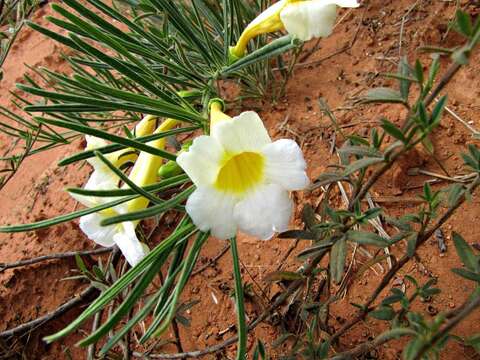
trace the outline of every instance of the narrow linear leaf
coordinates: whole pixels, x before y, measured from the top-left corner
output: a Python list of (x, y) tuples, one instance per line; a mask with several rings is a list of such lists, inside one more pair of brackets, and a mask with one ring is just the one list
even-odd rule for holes
[(160, 204), (149, 207), (145, 209), (107, 218), (101, 221), (101, 225), (104, 226), (112, 225), (126, 221), (134, 221), (139, 220), (157, 215), (166, 211), (176, 206), (188, 198), (195, 189), (196, 188), (192, 186), (179, 194), (168, 200), (167, 200)]
[(372, 245), (380, 247), (387, 247), (389, 246), (389, 242), (384, 238), (376, 234), (370, 232), (356, 231), (350, 231), (348, 233), (347, 232), (348, 240), (364, 245)]
[(330, 272), (333, 280), (337, 285), (341, 281), (344, 273), (345, 261), (347, 253), (347, 245), (346, 238), (342, 237), (335, 242), (332, 247), (330, 253)]
[(130, 147), (155, 155), (159, 156), (166, 159), (176, 161), (176, 155), (175, 155), (163, 150), (154, 148), (155, 147), (150, 146), (132, 139), (125, 138), (97, 129), (87, 126), (76, 123), (72, 123), (60, 120), (49, 119), (45, 118), (38, 117), (37, 120), (41, 123), (45, 123), (77, 131), (85, 134), (94, 136)]
[(459, 233), (453, 232), (452, 235), (454, 243), (457, 253), (461, 260), (469, 270), (476, 273), (480, 273), (480, 267), (479, 258), (474, 253), (472, 249), (463, 238)]
[(376, 164), (383, 162), (384, 160), (383, 158), (369, 157), (367, 158), (363, 158), (356, 161), (347, 166), (344, 171), (344, 176), (346, 176), (363, 169)]
[(22, 232), (34, 230), (44, 228), (55, 225), (65, 222), (93, 213), (106, 209), (110, 208), (123, 203), (129, 201), (138, 197), (140, 195), (134, 195), (112, 201), (104, 204), (89, 208), (84, 209), (50, 219), (40, 221), (28, 224), (24, 224), (4, 226), (0, 227), (0, 233), (9, 233)]

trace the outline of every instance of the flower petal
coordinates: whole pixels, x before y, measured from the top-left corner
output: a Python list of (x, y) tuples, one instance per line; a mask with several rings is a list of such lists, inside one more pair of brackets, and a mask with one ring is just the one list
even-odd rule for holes
[(125, 222), (121, 224), (124, 231), (118, 232), (113, 236), (113, 240), (117, 245), (128, 262), (132, 267), (142, 260), (147, 254), (147, 252), (144, 246), (138, 239), (135, 232), (135, 228), (132, 222)]
[(280, 0), (270, 6), (261, 13), (247, 26), (246, 30), (247, 30), (257, 25), (274, 16), (285, 6), (286, 0)]
[[(103, 168), (93, 171), (90, 177), (84, 187), (84, 189), (91, 190), (109, 190), (114, 189), (118, 187), (118, 179), (115, 174), (105, 167), (103, 170)], [(116, 199), (119, 197), (99, 197), (89, 196), (73, 193), (69, 193), (71, 197), (72, 197), (83, 205), (87, 207), (93, 207)]]
[[(86, 135), (85, 137), (87, 144), (84, 151), (88, 151), (100, 148), (108, 145), (108, 142), (106, 140), (93, 136), (89, 135)], [(102, 166), (106, 166), (95, 156), (87, 159), (87, 161), (90, 165), (96, 169)]]
[(276, 232), (281, 232), (288, 229), (289, 221), (292, 214), (293, 204), (287, 191), (280, 186), (275, 184), (269, 184), (261, 187), (256, 191), (237, 204), (234, 209), (234, 217), (240, 231), (260, 238), (264, 240), (270, 239)]
[(272, 142), (262, 121), (257, 113), (252, 111), (248, 111), (242, 113), (231, 120), (223, 121), (219, 123), (213, 128), (211, 130), (212, 137), (216, 138), (226, 152), (236, 154), (243, 152), (255, 152), (259, 150), (264, 146)]
[(233, 209), (236, 201), (234, 197), (225, 193), (221, 192), (209, 187), (198, 187), (188, 199), (186, 205), (186, 209), (191, 218), (194, 223), (200, 230), (205, 232), (210, 230), (212, 235), (220, 239), (228, 239), (232, 237), (236, 234), (237, 228), (233, 216)]
[(91, 135), (86, 135), (85, 137), (87, 144), (85, 150), (93, 150), (108, 145), (108, 142), (105, 140), (101, 138), (96, 137)]
[(301, 1), (288, 4), (280, 13), (280, 18), (288, 32), (303, 41), (307, 41), (315, 37), (325, 37), (330, 35), (332, 31), (335, 22), (337, 6), (346, 7), (359, 7), (357, 0), (308, 0), (306, 1)]
[(197, 186), (210, 185), (214, 183), (220, 168), (220, 163), (223, 156), (223, 150), (216, 140), (210, 136), (204, 136), (200, 136), (195, 139), (187, 152), (181, 153), (177, 158), (177, 162), (180, 166)]
[(263, 152), (266, 160), (265, 163), (265, 175), (267, 183), (273, 183), (278, 184), (288, 190), (302, 190), (310, 183), (306, 173), (306, 164), (301, 149), (295, 141), (287, 139), (280, 139), (264, 147)]
[(100, 225), (101, 220), (103, 220), (103, 216), (97, 213), (93, 213), (80, 217), (80, 228), (87, 236), (91, 240), (102, 246), (107, 247), (114, 245), (114, 236), (117, 231), (116, 225), (104, 226)]

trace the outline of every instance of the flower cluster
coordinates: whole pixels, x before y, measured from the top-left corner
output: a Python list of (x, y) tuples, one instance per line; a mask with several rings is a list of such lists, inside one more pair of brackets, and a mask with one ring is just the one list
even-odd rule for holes
[[(306, 164), (300, 147), (293, 140), (283, 139), (272, 142), (264, 125), (257, 113), (248, 110), (233, 118), (223, 113), (223, 101), (217, 100), (210, 102), (210, 134), (196, 137), (191, 145), (186, 143), (178, 155), (176, 164), (171, 161), (161, 170), (163, 158), (144, 152), (138, 155), (131, 149), (125, 149), (107, 155), (107, 159), (118, 168), (128, 162), (134, 163), (129, 175), (131, 181), (141, 187), (154, 183), (158, 175), (165, 176), (170, 173), (184, 170), (196, 187), (186, 204), (186, 210), (195, 225), (201, 230), (221, 239), (233, 238), (238, 230), (261, 239), (269, 239), (277, 232), (286, 231), (294, 208), (289, 192), (303, 189), (310, 183), (306, 173)], [(230, 49), (230, 60), (235, 61), (244, 56), (249, 41), (260, 34), (285, 30), (295, 38), (305, 41), (315, 37), (325, 37), (331, 33), (335, 22), (337, 7), (359, 7), (357, 0), (280, 0), (264, 11), (246, 27), (235, 46)], [(103, 246), (117, 245), (132, 266), (138, 263), (148, 251), (148, 247), (139, 241), (135, 232), (136, 222), (127, 221), (116, 225), (100, 226), (103, 218), (139, 210), (148, 206), (149, 200), (140, 196), (128, 202), (81, 218), (80, 227), (89, 238)], [(120, 179), (99, 159), (94, 158), (89, 161), (94, 170), (85, 186), (86, 189), (117, 189)], [(136, 136), (144, 136), (154, 132), (156, 120), (153, 116), (146, 116), (135, 129)], [(81, 203), (90, 207), (103, 204), (113, 199), (71, 194)], [(106, 145), (105, 141), (92, 137), (87, 137), (87, 150), (95, 149)], [(178, 123), (169, 118), (157, 128), (155, 132), (167, 131)], [(164, 138), (149, 142), (149, 145), (162, 150), (165, 145)]]

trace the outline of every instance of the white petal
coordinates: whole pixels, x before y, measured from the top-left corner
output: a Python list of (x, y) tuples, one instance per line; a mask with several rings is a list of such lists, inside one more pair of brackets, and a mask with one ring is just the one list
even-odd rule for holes
[(220, 192), (208, 187), (199, 187), (188, 199), (186, 205), (186, 210), (194, 223), (201, 231), (206, 231), (210, 230), (212, 235), (220, 239), (229, 239), (235, 235), (237, 228), (233, 216), (233, 209), (236, 201), (234, 197), (225, 193)]
[(265, 127), (262, 120), (256, 112), (250, 111), (242, 113), (231, 120), (227, 121), (223, 121), (216, 125), (211, 131), (212, 137), (216, 138), (223, 148), (228, 152), (233, 154), (250, 151), (255, 152), (259, 150), (267, 144), (271, 143), (271, 140)]
[(111, 170), (106, 167), (93, 171), (89, 179), (83, 188), (93, 190), (110, 190), (118, 187), (118, 183), (119, 179)]
[(262, 151), (265, 157), (265, 175), (267, 183), (273, 183), (278, 184), (288, 190), (302, 190), (310, 183), (306, 173), (306, 164), (301, 149), (295, 141), (287, 139), (281, 139), (265, 146)]
[(93, 207), (99, 205), (98, 198), (96, 197), (88, 196), (70, 192), (69, 195), (77, 201), (83, 205), (87, 207)]
[(132, 267), (142, 260), (147, 254), (147, 252), (144, 246), (138, 239), (136, 235), (134, 225), (130, 222), (125, 222), (121, 224), (124, 231), (118, 232), (113, 236), (113, 240), (117, 245), (128, 262)]
[[(106, 171), (101, 170), (95, 170), (91, 175), (84, 187), (84, 189), (91, 190), (109, 190), (114, 189), (118, 187), (118, 179), (115, 174), (106, 167)], [(85, 206), (89, 207), (93, 207), (103, 203), (115, 200), (115, 199), (119, 197), (98, 197), (82, 195), (74, 193), (69, 193), (73, 198)]]
[(331, 34), (336, 18), (336, 12), (337, 6), (346, 7), (359, 7), (358, 1), (353, 0), (309, 0), (305, 1), (301, 1), (288, 4), (280, 13), (281, 20), (288, 32), (301, 40), (306, 41), (316, 37), (325, 37)]
[(247, 30), (255, 26), (269, 18), (273, 16), (282, 9), (286, 2), (286, 0), (280, 0), (266, 9), (259, 15), (247, 26)]
[(210, 136), (199, 136), (194, 140), (192, 145), (187, 152), (181, 153), (177, 158), (177, 162), (180, 166), (197, 186), (210, 185), (214, 183), (218, 173), (223, 155), (223, 150), (216, 140)]
[(118, 229), (116, 225), (102, 226), (101, 227), (100, 223), (104, 218), (103, 216), (97, 213), (93, 213), (80, 217), (80, 228), (87, 236), (91, 240), (97, 243), (102, 246), (107, 247), (114, 245), (114, 236)]
[(85, 137), (87, 144), (85, 150), (91, 150), (95, 149), (108, 145), (108, 142), (105, 140), (104, 139), (89, 135), (86, 135)]
[(238, 203), (234, 209), (234, 217), (240, 231), (257, 237), (264, 240), (271, 238), (275, 232), (281, 232), (288, 229), (289, 221), (292, 214), (293, 204), (287, 191), (280, 186), (275, 184), (271, 184), (263, 186), (246, 198)]
[[(88, 135), (85, 136), (85, 137), (87, 144), (85, 148), (86, 152), (88, 150), (93, 150), (108, 145), (108, 142), (105, 140), (94, 136)], [(96, 156), (87, 159), (87, 162), (95, 169), (105, 166)]]

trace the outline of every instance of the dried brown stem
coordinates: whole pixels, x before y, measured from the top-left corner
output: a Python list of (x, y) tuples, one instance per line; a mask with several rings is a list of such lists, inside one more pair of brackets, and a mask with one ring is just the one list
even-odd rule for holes
[(33, 264), (45, 261), (59, 259), (69, 258), (73, 257), (77, 255), (97, 255), (107, 253), (112, 251), (115, 247), (111, 247), (96, 249), (94, 250), (76, 251), (61, 253), (54, 254), (42, 256), (35, 258), (23, 260), (11, 263), (0, 263), (0, 273), (8, 269), (24, 266), (33, 265)]
[(89, 286), (78, 296), (71, 299), (59, 307), (55, 310), (40, 317), (36, 319), (20, 325), (14, 328), (6, 330), (7, 331), (0, 332), (0, 338), (5, 338), (24, 333), (30, 331), (39, 326), (44, 325), (48, 322), (54, 319), (59, 317), (69, 310), (74, 308), (88, 300), (91, 297), (99, 291), (93, 286)]
[(228, 243), (215, 257), (214, 257), (211, 259), (205, 264), (192, 272), (192, 276), (194, 276), (202, 272), (211, 266), (212, 266), (229, 250), (230, 246)]

